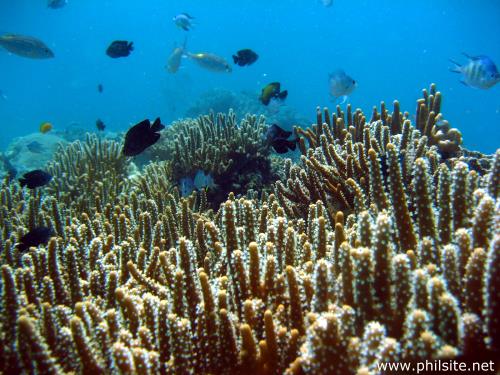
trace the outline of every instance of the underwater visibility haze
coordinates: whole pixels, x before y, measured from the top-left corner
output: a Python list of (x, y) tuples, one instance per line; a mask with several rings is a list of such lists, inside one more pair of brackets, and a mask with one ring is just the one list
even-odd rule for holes
[(500, 0), (289, 0), (285, 1), (117, 0), (2, 0), (0, 10), (0, 373), (185, 374), (382, 374), (386, 363), (398, 363), (439, 372), (446, 360), (500, 372), (500, 77)]

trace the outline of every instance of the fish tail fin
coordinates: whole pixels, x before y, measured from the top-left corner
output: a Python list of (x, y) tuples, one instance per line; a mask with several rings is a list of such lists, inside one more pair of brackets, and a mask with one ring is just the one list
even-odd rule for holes
[(461, 73), (461, 69), (462, 65), (455, 61), (451, 59), (448, 60), (455, 65), (454, 66), (454, 67), (448, 69), (452, 72), (459, 73)]
[(133, 42), (129, 42), (128, 45), (128, 49), (131, 51), (135, 50), (134, 49)]
[(287, 95), (288, 95), (288, 91), (286, 90), (282, 91), (278, 94), (279, 99), (283, 100), (286, 99)]

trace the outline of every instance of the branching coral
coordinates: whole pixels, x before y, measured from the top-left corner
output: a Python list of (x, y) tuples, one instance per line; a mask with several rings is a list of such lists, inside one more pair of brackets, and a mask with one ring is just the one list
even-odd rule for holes
[(199, 169), (210, 174), (214, 180), (216, 187), (208, 192), (209, 200), (215, 209), (226, 198), (229, 193), (244, 194), (249, 190), (260, 191), (277, 178), (271, 168), (269, 145), (266, 142), (264, 134), (266, 127), (264, 118), (248, 115), (238, 123), (234, 112), (230, 111), (228, 115), (222, 114), (201, 116), (195, 120), (188, 119), (175, 123), (165, 131), (165, 142), (153, 148), (152, 155), (161, 154), (163, 158), (171, 161), (172, 171), (174, 180), (178, 180), (183, 177), (194, 177)]
[[(207, 211), (203, 195), (181, 198), (168, 186), (169, 163), (153, 164), (135, 186), (93, 211), (76, 204), (68, 214), (66, 203), (4, 183), (0, 195), (1, 254), (0, 309), (0, 372), (144, 373), (257, 374), (341, 374), (376, 373), (380, 361), (418, 361), (436, 358), (477, 360), (499, 358), (499, 249), (498, 226), (500, 215), (497, 190), (500, 156), (498, 151), (488, 174), (481, 178), (464, 163), (441, 164), (435, 148), (428, 148), (426, 138), (404, 122), (401, 136), (392, 135), (380, 119), (371, 127), (363, 126), (361, 142), (354, 131), (345, 133), (342, 142), (324, 125), (318, 148), (305, 151), (300, 168), (286, 163), (287, 187), (258, 199), (229, 197), (214, 213)], [(58, 228), (48, 243), (21, 253), (13, 246), (21, 234), (38, 222)], [(334, 200), (336, 196), (346, 208), (342, 212)]]
[(48, 164), (47, 171), (54, 177), (47, 189), (49, 194), (56, 198), (59, 202), (64, 203), (68, 208), (72, 207), (81, 212), (88, 212), (95, 209), (101, 211), (106, 203), (114, 201), (127, 185), (127, 180), (129, 164), (126, 157), (121, 152), (121, 145), (117, 142), (101, 139), (95, 135), (88, 134), (85, 142), (77, 141), (59, 149), (54, 156), (53, 161)]

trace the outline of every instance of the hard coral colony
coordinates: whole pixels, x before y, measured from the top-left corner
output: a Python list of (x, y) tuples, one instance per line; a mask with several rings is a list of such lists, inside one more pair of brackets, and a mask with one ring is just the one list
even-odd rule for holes
[[(479, 158), (461, 148), (461, 133), (440, 121), (441, 95), (432, 87), (418, 103), (415, 127), (396, 101), (391, 115), (384, 104), (368, 118), (359, 110), (317, 111), (317, 124), (307, 129), (296, 129), (302, 155), (298, 165), (287, 159), (284, 170), (272, 178), (274, 164), (264, 138), (265, 119), (248, 116), (238, 124), (233, 113), (182, 121), (163, 131), (165, 142), (154, 145), (149, 152), (166, 160), (150, 164), (139, 177), (127, 179), (131, 159), (124, 157), (117, 143), (90, 137), (61, 149), (48, 169), (54, 177), (44, 192), (21, 189), (17, 183), (4, 182), (0, 194), (1, 260), (0, 373), (274, 374), (375, 374), (381, 362), (461, 359), (480, 361), (498, 357), (500, 349), (500, 263), (499, 208), (500, 150), (491, 158)], [(267, 164), (269, 181), (232, 180), (231, 191), (239, 187), (238, 196), (231, 192), (217, 207), (209, 200), (213, 192), (202, 190), (181, 198), (175, 187), (177, 179), (201, 169), (216, 176), (229, 173), (235, 162)], [(14, 244), (32, 228), (39, 226), (51, 227), (56, 234), (46, 245), (20, 252)], [(250, 190), (266, 188), (260, 196)]]

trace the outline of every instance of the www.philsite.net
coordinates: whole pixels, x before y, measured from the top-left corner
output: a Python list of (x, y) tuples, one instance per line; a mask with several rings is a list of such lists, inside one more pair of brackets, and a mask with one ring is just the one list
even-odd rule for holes
[(417, 373), (415, 374), (423, 373), (449, 373), (453, 374), (463, 372), (463, 373), (474, 372), (494, 373), (495, 369), (495, 365), (494, 361), (472, 362), (465, 362), (454, 360), (425, 360), (427, 361), (413, 362), (381, 362), (377, 364), (378, 371), (382, 373), (389, 373), (393, 372), (398, 373)]

